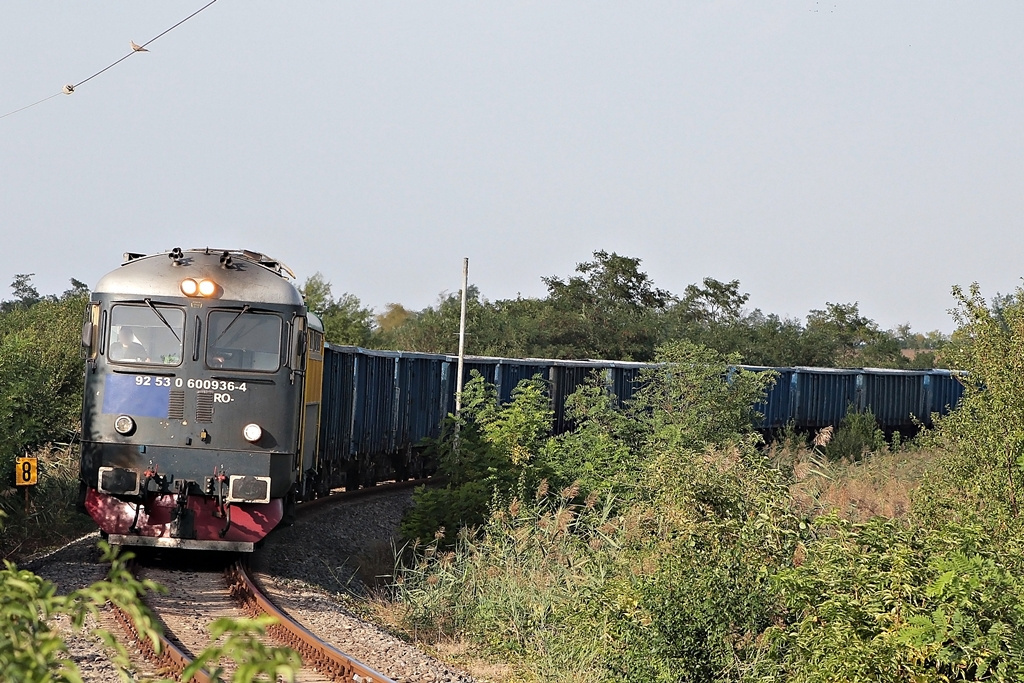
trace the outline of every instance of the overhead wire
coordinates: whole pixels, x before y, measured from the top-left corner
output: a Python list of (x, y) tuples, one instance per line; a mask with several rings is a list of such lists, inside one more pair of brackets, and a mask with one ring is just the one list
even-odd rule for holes
[(0, 119), (7, 117), (35, 106), (55, 97), (63, 93), (63, 91), (51, 95), (38, 101), (7, 113), (2, 115), (0, 115)]
[(38, 101), (6, 113), (0, 116), (2, 119), (43, 103), (61, 94), (72, 94), (80, 86), (105, 72), (139, 51), (145, 51), (144, 48), (200, 13), (218, 1), (210, 0), (209, 2), (173, 25), (136, 48), (133, 43), (132, 49), (125, 55), (93, 74), (77, 83), (65, 85), (62, 90)]

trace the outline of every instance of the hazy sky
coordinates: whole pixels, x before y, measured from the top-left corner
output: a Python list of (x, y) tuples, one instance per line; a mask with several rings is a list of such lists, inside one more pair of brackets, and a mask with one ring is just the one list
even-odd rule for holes
[[(470, 278), (488, 299), (544, 295), (543, 275), (567, 276), (598, 248), (638, 258), (657, 286), (677, 293), (706, 276), (739, 280), (753, 307), (799, 318), (829, 302), (853, 302), (885, 328), (909, 321), (915, 330), (952, 329), (950, 287), (978, 280), (987, 296), (1015, 289), (1022, 273), (1024, 158), (1024, 3), (857, 2), (380, 2), (222, 0), (75, 91), (0, 120), (0, 220), (4, 251), (0, 299), (16, 273), (31, 272), (41, 293), (60, 293), (74, 276), (92, 285), (128, 251), (157, 252), (180, 247), (249, 248), (291, 265), (301, 282), (315, 271), (376, 310), (393, 301), (418, 310), (460, 286), (462, 257), (470, 257)], [(198, 9), (207, 1), (34, 2), (6, 3), (0, 13), (0, 116), (78, 83)]]

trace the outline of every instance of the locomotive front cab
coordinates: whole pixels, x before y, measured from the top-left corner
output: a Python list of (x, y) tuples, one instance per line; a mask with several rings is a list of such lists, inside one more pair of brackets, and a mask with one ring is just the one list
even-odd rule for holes
[(174, 251), (164, 255), (131, 258), (97, 284), (83, 330), (86, 364), (81, 470), (86, 510), (116, 544), (248, 551), (282, 520), (285, 499), (299, 486), (304, 384), (306, 311), (299, 292), (284, 276), (281, 265), (252, 252)]

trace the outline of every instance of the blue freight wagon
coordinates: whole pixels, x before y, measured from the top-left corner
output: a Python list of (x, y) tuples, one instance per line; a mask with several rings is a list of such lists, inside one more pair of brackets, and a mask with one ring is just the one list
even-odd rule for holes
[[(320, 472), (315, 474), (331, 487), (367, 484), (393, 477), (419, 476), (426, 466), (419, 452), (424, 439), (438, 437), (444, 418), (455, 410), (457, 358), (451, 355), (369, 350), (356, 347), (325, 345), (324, 354), (323, 390), (319, 432)], [(905, 431), (931, 425), (933, 413), (945, 414), (957, 404), (964, 391), (960, 373), (943, 370), (908, 371), (866, 368), (843, 369), (803, 367), (781, 368), (738, 366), (754, 372), (773, 372), (776, 380), (763, 399), (752, 408), (762, 416), (755, 427), (767, 433), (791, 425), (803, 431), (838, 425), (849, 410), (871, 410), (883, 430)], [(633, 399), (642, 370), (652, 364), (597, 360), (517, 359), (473, 356), (465, 358), (463, 382), (468, 382), (474, 370), (495, 387), (499, 402), (509, 402), (519, 381), (538, 377), (545, 383), (552, 408), (554, 434), (569, 431), (573, 426), (565, 414), (565, 399), (591, 378), (602, 384), (622, 402)]]

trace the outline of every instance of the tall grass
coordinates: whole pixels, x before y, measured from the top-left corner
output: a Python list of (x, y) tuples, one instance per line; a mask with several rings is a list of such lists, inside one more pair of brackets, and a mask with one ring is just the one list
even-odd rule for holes
[(438, 643), (457, 634), (483, 644), (495, 655), (509, 660), (540, 680), (598, 681), (600, 643), (610, 635), (603, 628), (580, 630), (582, 615), (592, 610), (591, 601), (605, 590), (605, 580), (615, 572), (616, 553), (631, 522), (615, 516), (612, 500), (599, 501), (595, 495), (578, 502), (578, 487), (570, 486), (558, 492), (548, 491), (544, 481), (532, 500), (514, 499), (511, 504), (493, 512), (481, 534), (464, 529), (452, 550), (442, 550), (435, 544), (421, 549), (417, 563), (399, 568), (395, 584), (398, 599), (406, 606), (406, 625), (416, 638)]
[[(858, 413), (807, 440), (793, 432), (777, 442), (767, 457), (749, 426), (750, 397), (721, 382), (721, 373), (701, 352), (684, 346), (671, 350), (674, 372), (648, 377), (649, 389), (620, 414), (612, 407), (584, 412), (574, 433), (543, 442), (537, 459), (526, 462), (549, 475), (536, 490), (525, 490), (525, 476), (514, 491), (496, 489), (480, 527), (461, 530), (451, 545), (452, 530), (439, 529), (433, 544), (418, 547), (396, 570), (394, 596), (401, 607), (402, 627), (416, 638), (434, 643), (469, 641), (492, 658), (509, 662), (508, 681), (650, 681), (789, 680), (772, 672), (815, 670), (813, 663), (798, 658), (795, 665), (765, 635), (784, 641), (805, 610), (792, 607), (788, 594), (822, 585), (835, 593), (837, 603), (853, 605), (859, 593), (867, 597), (866, 615), (885, 597), (885, 586), (869, 582), (886, 556), (884, 538), (863, 559), (865, 585), (830, 585), (828, 558), (846, 551), (847, 547), (821, 545), (849, 526), (852, 551), (879, 526), (889, 538), (912, 524), (910, 496), (934, 457), (930, 451), (889, 446), (869, 413)], [(593, 491), (547, 485), (570, 472)], [(932, 580), (931, 554), (912, 557), (925, 581)], [(857, 653), (852, 648), (836, 655), (839, 660), (857, 662)], [(839, 642), (815, 636), (824, 652)], [(851, 613), (835, 617), (862, 626)], [(893, 632), (910, 638), (902, 623)], [(587, 468), (600, 461), (604, 473)]]
[(939, 451), (921, 447), (912, 442), (887, 444), (871, 413), (849, 413), (838, 428), (826, 427), (815, 434), (808, 443), (802, 439), (780, 439), (770, 448), (769, 456), (777, 465), (791, 472), (790, 492), (794, 508), (803, 518), (812, 519), (820, 515), (833, 513), (851, 522), (865, 522), (874, 517), (902, 519), (911, 514), (913, 493), (939, 460)]

